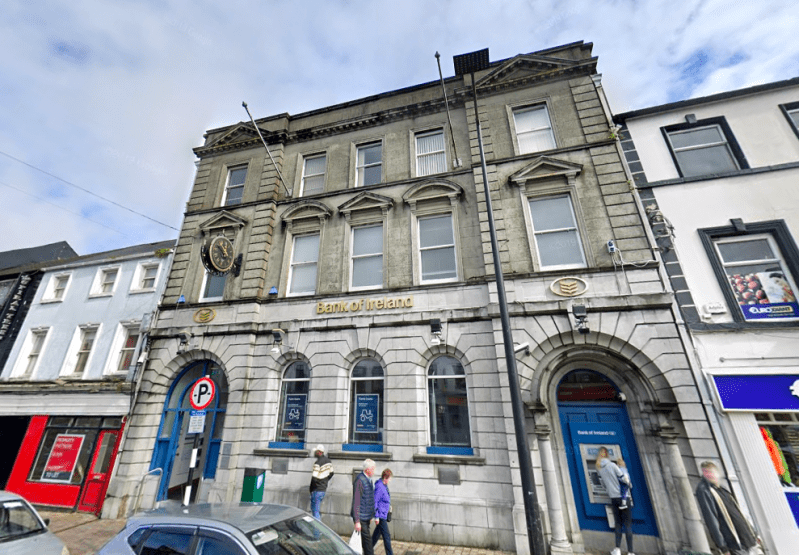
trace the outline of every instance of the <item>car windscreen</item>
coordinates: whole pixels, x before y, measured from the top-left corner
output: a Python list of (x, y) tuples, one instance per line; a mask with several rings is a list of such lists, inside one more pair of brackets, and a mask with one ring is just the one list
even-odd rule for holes
[(45, 529), (40, 521), (29, 506), (22, 501), (16, 500), (8, 500), (0, 503), (0, 542), (7, 542), (25, 536), (33, 535), (43, 532)]
[(341, 538), (317, 520), (307, 515), (299, 515), (247, 534), (260, 555), (352, 555), (353, 553)]

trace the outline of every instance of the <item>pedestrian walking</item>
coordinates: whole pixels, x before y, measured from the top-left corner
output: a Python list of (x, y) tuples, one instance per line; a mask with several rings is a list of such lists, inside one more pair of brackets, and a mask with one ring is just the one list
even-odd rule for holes
[(366, 459), (363, 464), (363, 469), (353, 482), (353, 497), (351, 513), (354, 523), (354, 530), (361, 535), (362, 555), (373, 555), (373, 547), (370, 529), (371, 520), (375, 517), (374, 487), (371, 480), (375, 470), (375, 462), (370, 459)]
[(319, 443), (314, 452), (317, 457), (313, 467), (310, 485), (310, 493), (311, 511), (314, 517), (319, 520), (321, 519), (320, 509), (322, 500), (325, 496), (328, 484), (334, 473), (331, 461), (325, 454), (325, 446)]
[(628, 555), (633, 555), (633, 537), (630, 505), (625, 502), (622, 508), (622, 483), (629, 488), (630, 482), (618, 465), (611, 461), (608, 449), (604, 446), (599, 448), (598, 455), (595, 466), (598, 471), (603, 484), (611, 501), (611, 506), (615, 523), (615, 548), (611, 551), (611, 555), (621, 555), (620, 547), (623, 527), (625, 532)]
[(719, 469), (712, 461), (705, 461), (700, 464), (703, 476), (696, 490), (696, 495), (706, 526), (719, 550), (725, 555), (753, 555), (757, 553), (757, 537), (749, 523), (742, 513), (737, 502), (731, 493), (719, 486)]
[(381, 475), (381, 479), (375, 482), (375, 516), (378, 521), (371, 539), (373, 549), (381, 535), (383, 539), (386, 555), (393, 555), (393, 551), (391, 545), (391, 539), (388, 524), (391, 513), (391, 507), (390, 492), (388, 488), (389, 483), (393, 475), (391, 469), (385, 468)]

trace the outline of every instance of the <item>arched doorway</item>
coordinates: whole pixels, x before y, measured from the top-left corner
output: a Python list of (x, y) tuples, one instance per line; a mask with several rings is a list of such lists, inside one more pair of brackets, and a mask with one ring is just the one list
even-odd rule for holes
[(623, 456), (629, 470), (633, 484), (633, 530), (635, 534), (657, 536), (658, 532), (652, 506), (639, 455), (623, 396), (616, 385), (605, 376), (596, 371), (579, 369), (570, 372), (563, 377), (557, 387), (557, 404), (580, 529), (604, 532), (611, 532), (606, 507), (609, 500), (594, 465), (600, 447), (607, 447), (613, 460)]
[[(197, 466), (192, 474), (192, 498), (196, 497), (200, 478), (211, 479), (215, 477), (221, 442), (228, 394), (228, 384), (223, 370), (212, 360), (199, 360), (191, 363), (183, 369), (175, 379), (167, 393), (150, 469), (163, 468), (157, 499), (182, 499), (183, 490), (189, 483), (189, 469), (193, 447), (198, 445)], [(216, 386), (216, 395), (210, 406), (206, 409), (202, 432), (194, 432), (190, 427), (192, 412), (189, 396), (190, 387), (201, 377), (210, 377)]]

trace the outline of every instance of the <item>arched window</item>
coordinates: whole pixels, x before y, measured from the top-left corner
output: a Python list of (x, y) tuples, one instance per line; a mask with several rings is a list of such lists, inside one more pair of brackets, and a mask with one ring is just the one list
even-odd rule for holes
[(464, 368), (459, 361), (451, 357), (443, 356), (437, 358), (431, 363), (428, 373), (428, 391), (431, 446), (447, 448), (471, 448), (467, 390)]
[(285, 442), (296, 444), (300, 447), (304, 444), (306, 432), (306, 412), (311, 372), (310, 366), (306, 362), (299, 361), (291, 364), (286, 370), (283, 377), (278, 418), (276, 442)]
[(384, 416), (383, 412), (384, 374), (382, 367), (375, 359), (365, 359), (358, 362), (352, 372), (350, 404), (350, 420), (348, 444), (359, 444), (359, 451), (366, 445), (373, 445), (382, 450)]

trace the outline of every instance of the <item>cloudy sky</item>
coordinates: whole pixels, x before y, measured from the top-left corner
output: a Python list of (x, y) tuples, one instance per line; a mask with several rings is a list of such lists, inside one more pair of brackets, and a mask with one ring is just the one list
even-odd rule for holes
[(509, 0), (505, 1), (335, 0), (262, 0), (258, 2), (191, 0), (44, 1), (3, 0), (0, 22), (0, 252), (65, 240), (80, 254), (176, 237), (194, 174), (193, 147), (201, 144), (204, 130), (248, 119), (240, 103), (246, 99), (255, 118), (286, 112), (294, 114), (382, 92), (438, 79), (434, 53), (441, 52), (444, 77), (453, 75), (452, 56), (488, 47), (492, 61), (579, 40), (592, 42), (613, 111), (618, 112), (799, 76), (799, 11), (791, 0), (651, 0)]

